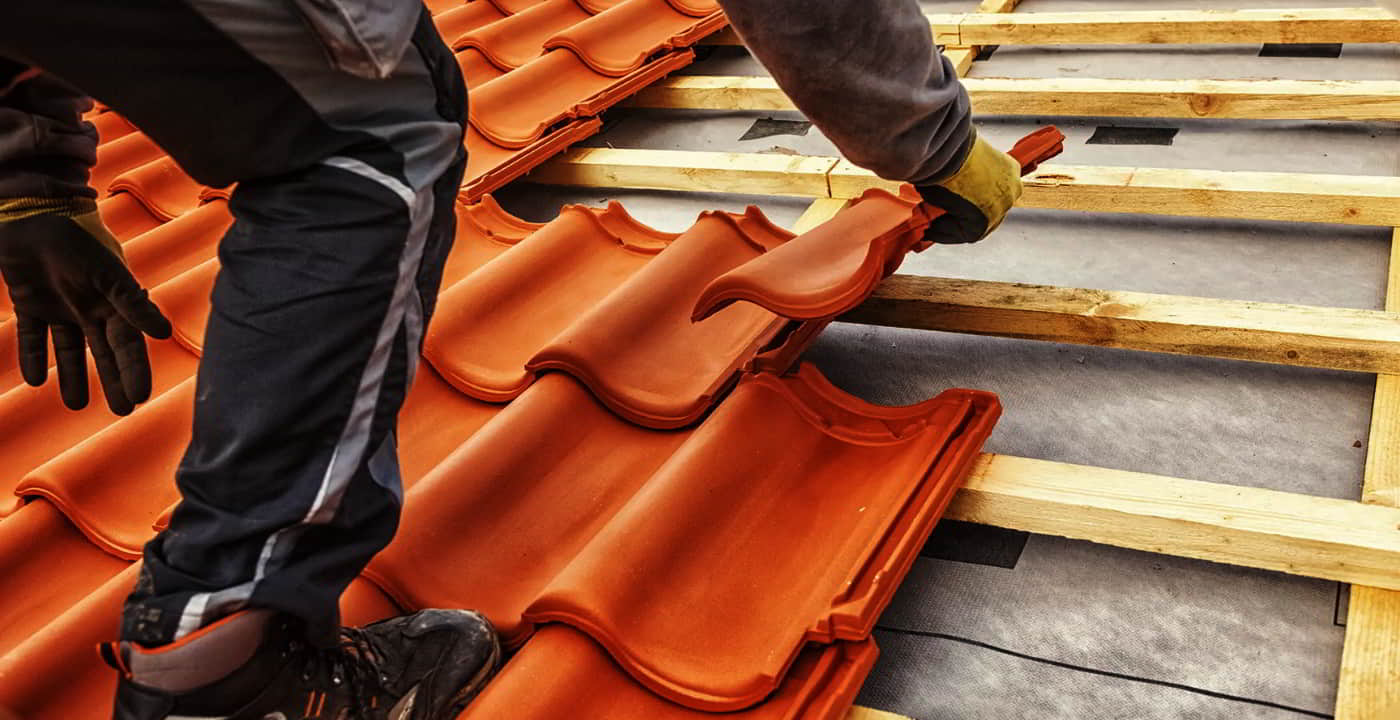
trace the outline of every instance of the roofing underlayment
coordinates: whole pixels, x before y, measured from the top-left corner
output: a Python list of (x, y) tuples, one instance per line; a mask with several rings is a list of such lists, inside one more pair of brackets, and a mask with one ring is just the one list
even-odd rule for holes
[[(957, 389), (908, 407), (878, 407), (840, 391), (797, 356), (834, 317), (862, 302), (920, 241), (933, 214), (912, 195), (873, 191), (824, 226), (796, 237), (758, 212), (705, 212), (683, 233), (658, 232), (620, 208), (566, 207), (547, 224), (521, 221), (483, 194), (600, 126), (593, 114), (693, 57), (681, 47), (724, 24), (713, 4), (688, 0), (475, 0), (433, 5), (472, 82), (471, 168), (458, 208), (459, 226), (422, 369), (403, 410), (398, 439), (407, 491), (401, 532), (343, 598), (346, 622), (358, 623), (422, 607), (472, 607), (486, 611), (518, 653), (466, 717), (698, 718), (717, 711), (740, 711), (737, 717), (835, 720), (848, 708), (877, 655), (870, 633), (1001, 414), (995, 395)], [(226, 192), (200, 187), (147, 138), (111, 111), (93, 115), (102, 139), (94, 180), (103, 217), (122, 242), (133, 271), (172, 320), (175, 338), (151, 344), (154, 398), (125, 419), (96, 403), (77, 413), (62, 408), (55, 383), (28, 388), (16, 372), (12, 317), (0, 329), (0, 578), (15, 592), (0, 608), (0, 705), (26, 718), (105, 718), (115, 678), (92, 649), (111, 634), (143, 545), (164, 524), (178, 497), (172, 477), (190, 433), (195, 371), (215, 273), (217, 242), (230, 223)], [(1029, 162), (1054, 150), (1042, 145), (1023, 150)]]

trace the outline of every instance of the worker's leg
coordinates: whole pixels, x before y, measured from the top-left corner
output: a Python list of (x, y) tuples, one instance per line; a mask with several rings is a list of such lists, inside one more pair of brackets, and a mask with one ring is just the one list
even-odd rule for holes
[(337, 596), (395, 532), (401, 499), (394, 439), (395, 418), (411, 379), (454, 227), (452, 205), (463, 171), (462, 134), (467, 102), (457, 66), (423, 14), (409, 49), (388, 80), (366, 80), (335, 69), (292, 3), (261, 0), (74, 0), (57, 5), (48, 0), (7, 0), (0, 8), (0, 52), (41, 66), (123, 113), (168, 150), (195, 178), (211, 185), (240, 182), (231, 204), (236, 221), (220, 247), (221, 263), (198, 381), (193, 439), (177, 475), (182, 499), (168, 530), (147, 545), (143, 576), (125, 611), (123, 637), (147, 645), (165, 644), (246, 606), (283, 612), (304, 620), (314, 642), (330, 643), (338, 623)]
[(936, 50), (928, 22), (915, 0), (720, 0), (732, 23), (755, 56), (766, 66), (798, 108), (822, 130), (850, 160), (888, 179), (919, 183), (953, 174), (969, 150), (970, 104), (951, 64)]

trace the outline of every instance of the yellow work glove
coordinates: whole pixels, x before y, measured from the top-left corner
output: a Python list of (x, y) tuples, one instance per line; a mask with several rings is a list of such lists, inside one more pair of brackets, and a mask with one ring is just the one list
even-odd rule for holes
[(17, 332), (20, 371), (27, 384), (40, 387), (48, 376), (48, 339), (52, 336), (61, 397), (70, 409), (81, 409), (88, 404), (86, 347), (90, 347), (109, 408), (118, 415), (126, 415), (151, 395), (151, 370), (143, 333), (162, 339), (170, 337), (172, 326), (127, 269), (119, 244), (104, 227), (91, 198), (0, 198), (0, 270), (13, 301)]
[(946, 214), (934, 220), (924, 237), (927, 241), (943, 244), (974, 243), (984, 238), (997, 228), (1023, 192), (1020, 163), (1006, 153), (990, 145), (978, 135), (974, 128), (971, 147), (961, 167), (950, 176), (940, 181), (916, 186), (926, 203), (944, 210)]

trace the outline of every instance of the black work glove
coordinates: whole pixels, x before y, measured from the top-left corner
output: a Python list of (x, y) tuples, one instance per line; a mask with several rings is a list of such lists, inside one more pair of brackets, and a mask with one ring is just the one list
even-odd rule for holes
[(85, 346), (90, 347), (109, 409), (117, 415), (125, 415), (150, 396), (153, 379), (143, 333), (162, 340), (171, 336), (171, 325), (127, 269), (119, 245), (101, 222), (92, 200), (32, 198), (0, 201), (0, 270), (13, 301), (18, 337), (19, 367), (27, 384), (41, 387), (48, 375), (48, 337), (52, 334), (61, 398), (69, 409), (82, 409), (89, 403)]
[(968, 152), (959, 168), (951, 175), (940, 180), (915, 186), (923, 199), (931, 205), (942, 209), (947, 213), (933, 220), (925, 236), (928, 241), (941, 244), (973, 243), (983, 239), (998, 227), (1009, 211), (1022, 194), (1021, 165), (1016, 159), (989, 144), (979, 136), (974, 127)]

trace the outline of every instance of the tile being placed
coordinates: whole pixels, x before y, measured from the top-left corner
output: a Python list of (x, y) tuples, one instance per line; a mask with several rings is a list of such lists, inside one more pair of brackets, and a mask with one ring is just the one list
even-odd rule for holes
[[(750, 707), (773, 692), (806, 643), (864, 639), (961, 480), (1000, 412), (994, 396), (955, 390), (919, 406), (880, 409), (840, 392), (809, 367), (792, 376), (749, 375), (697, 430), (651, 431), (620, 419), (568, 376), (546, 374), (409, 493), (400, 534), (366, 573), (407, 607), (474, 607), (484, 609), (511, 642), (518, 643), (542, 623), (562, 622), (583, 630), (603, 646), (634, 679), (670, 700), (698, 710), (729, 711)], [(518, 438), (548, 438), (548, 442), (520, 442)]]
[(881, 190), (867, 191), (851, 208), (800, 237), (715, 279), (702, 291), (693, 315), (698, 322), (741, 299), (793, 319), (808, 320), (831, 318), (852, 309), (869, 297), (879, 282), (895, 272), (908, 252), (923, 250), (930, 245), (922, 239), (932, 215), (911, 187), (906, 186), (899, 197)]
[[(548, 626), (534, 636), (462, 715), (460, 720), (491, 720), (508, 717), (517, 720), (556, 720), (563, 717), (584, 720), (701, 720), (715, 716), (674, 704), (642, 688), (609, 658), (605, 651), (585, 635), (564, 626)], [(778, 690), (761, 704), (745, 711), (724, 716), (733, 720), (842, 720), (878, 654), (872, 640), (859, 643), (842, 643), (805, 649)]]

